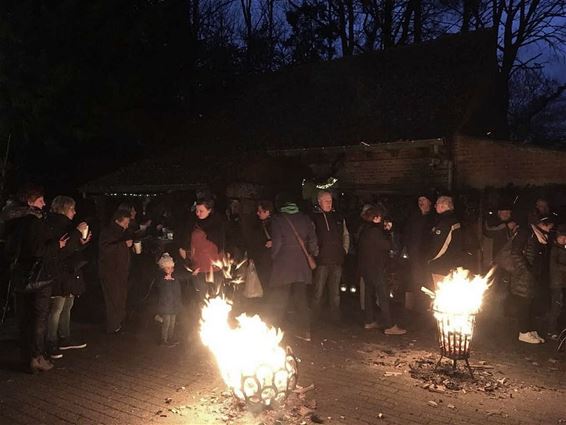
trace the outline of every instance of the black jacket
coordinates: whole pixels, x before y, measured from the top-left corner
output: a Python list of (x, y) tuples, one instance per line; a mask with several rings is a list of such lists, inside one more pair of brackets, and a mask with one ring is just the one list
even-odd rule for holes
[(130, 235), (116, 223), (112, 222), (109, 226), (105, 227), (101, 232), (99, 239), (99, 275), (103, 280), (112, 281), (127, 281), (130, 261), (130, 250), (125, 242)]
[(319, 254), (316, 261), (320, 265), (342, 265), (346, 254), (344, 245), (345, 225), (343, 216), (336, 212), (332, 211), (327, 213), (317, 208), (311, 217), (315, 227), (319, 248)]
[(451, 270), (463, 265), (464, 255), (464, 250), (461, 227), (460, 223), (453, 211), (447, 211), (438, 215), (436, 225), (432, 228), (428, 258), (429, 272), (436, 274), (447, 275)]
[(53, 289), (52, 296), (65, 296), (72, 295), (79, 296), (85, 291), (85, 284), (83, 274), (81, 269), (87, 262), (84, 258), (83, 253), (84, 245), (80, 243), (81, 234), (75, 227), (70, 219), (62, 214), (50, 214), (47, 219), (47, 223), (54, 239), (58, 240), (67, 233), (69, 238), (65, 247), (60, 250), (56, 263), (57, 271), (53, 285)]
[(550, 259), (550, 288), (566, 288), (566, 246), (560, 245), (555, 242), (551, 248)]
[(534, 298), (536, 289), (536, 283), (541, 274), (543, 256), (546, 245), (540, 243), (535, 234), (530, 224), (525, 227), (519, 228), (516, 235), (512, 241), (511, 254), (513, 265), (513, 270), (510, 277), (510, 292), (515, 295), (525, 298)]
[(371, 223), (363, 225), (359, 238), (358, 245), (358, 264), (361, 275), (374, 273), (377, 270), (384, 270), (389, 252), (392, 246), (390, 234), (384, 230), (382, 223)]
[(504, 246), (510, 238), (510, 232), (505, 222), (498, 220), (494, 221), (486, 220), (483, 231), (484, 235), (488, 238), (492, 239), (493, 243), (492, 253), (492, 257), (495, 258), (500, 251)]
[(410, 260), (420, 261), (420, 259), (425, 259), (429, 250), (428, 243), (429, 243), (431, 231), (434, 225), (435, 219), (435, 215), (431, 212), (424, 215), (419, 212), (412, 215), (408, 220), (403, 232), (403, 245), (406, 246), (408, 255)]

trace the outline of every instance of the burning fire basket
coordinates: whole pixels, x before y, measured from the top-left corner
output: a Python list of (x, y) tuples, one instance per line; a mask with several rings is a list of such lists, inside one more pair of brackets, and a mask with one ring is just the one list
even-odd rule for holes
[(489, 286), (489, 281), (492, 275), (492, 270), (484, 277), (478, 275), (471, 277), (470, 272), (462, 268), (458, 268), (438, 283), (434, 292), (424, 287), (420, 289), (433, 299), (433, 310), (437, 325), (438, 340), (441, 356), (436, 365), (435, 371), (444, 357), (453, 360), (453, 367), (455, 371), (457, 360), (464, 360), (471, 377), (475, 379), (469, 362), (471, 341), (474, 329), (476, 316), (481, 307), (484, 292)]
[(241, 388), (232, 388), (233, 394), (239, 399), (253, 406), (257, 406), (262, 405), (266, 407), (283, 403), (291, 392), (295, 389), (298, 378), (298, 363), (290, 347), (287, 346), (285, 362), (284, 366), (274, 371), (269, 365), (262, 365), (257, 368), (254, 375), (241, 375)]
[(232, 304), (221, 296), (207, 300), (203, 308), (200, 333), (203, 342), (213, 353), (225, 382), (236, 398), (252, 406), (264, 407), (281, 404), (295, 388), (298, 380), (298, 362), (289, 346), (285, 350), (281, 345), (283, 334), (280, 329), (270, 327), (257, 315), (251, 317), (243, 314), (236, 318), (236, 327), (229, 324), (229, 314), (232, 308)]
[(438, 339), (441, 356), (436, 365), (435, 370), (439, 367), (443, 358), (447, 358), (453, 360), (453, 369), (456, 370), (457, 360), (464, 360), (467, 368), (472, 378), (475, 379), (469, 362), (470, 352), (470, 347), (475, 321), (475, 314), (465, 314), (457, 315), (450, 313), (446, 313), (435, 310), (434, 313), (437, 323)]

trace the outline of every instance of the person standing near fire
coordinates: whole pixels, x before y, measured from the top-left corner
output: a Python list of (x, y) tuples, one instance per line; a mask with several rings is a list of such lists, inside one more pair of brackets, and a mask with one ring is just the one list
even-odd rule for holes
[(436, 200), (435, 209), (438, 215), (436, 223), (432, 229), (430, 243), (428, 262), (428, 268), (432, 278), (433, 285), (435, 286), (454, 269), (463, 265), (464, 254), (463, 241), (460, 222), (456, 216), (452, 197), (448, 196), (441, 196)]
[(432, 228), (434, 225), (435, 215), (432, 209), (433, 201), (433, 196), (427, 193), (423, 193), (417, 197), (418, 210), (408, 220), (403, 233), (403, 244), (406, 250), (410, 271), (410, 287), (406, 293), (405, 302), (406, 309), (419, 311), (424, 310), (425, 302), (429, 298), (419, 289), (430, 281), (430, 277), (427, 273), (427, 257), (429, 236)]
[[(364, 301), (365, 329), (369, 330), (381, 327), (386, 335), (402, 335), (408, 332), (393, 321), (390, 303), (390, 292), (385, 273), (386, 263), (393, 245), (391, 231), (393, 226), (392, 222), (384, 220), (385, 208), (381, 205), (369, 207), (361, 216), (367, 222), (360, 234), (358, 245), (358, 267), (365, 284)], [(381, 313), (380, 322), (376, 321), (375, 312), (376, 300), (379, 305)]]
[(309, 313), (307, 301), (307, 287), (312, 281), (312, 271), (309, 265), (309, 256), (316, 256), (318, 252), (317, 238), (313, 223), (308, 216), (299, 211), (297, 204), (289, 200), (285, 200), (279, 209), (280, 213), (274, 216), (272, 220), (272, 251), (271, 255), (273, 260), (269, 294), (267, 304), (276, 325), (280, 326), (288, 307), (291, 296), (293, 297), (295, 314), (297, 321), (297, 337), (307, 341), (311, 341)]
[(197, 218), (189, 234), (189, 245), (188, 250), (184, 248), (179, 248), (179, 253), (182, 258), (186, 260), (193, 273), (193, 288), (196, 293), (196, 298), (199, 305), (203, 303), (207, 295), (210, 295), (218, 291), (223, 282), (222, 274), (219, 270), (213, 263), (220, 260), (224, 256), (225, 238), (225, 222), (221, 216), (214, 211), (215, 203), (212, 198), (203, 198), (196, 201), (194, 213)]
[(553, 225), (547, 217), (543, 217), (535, 224), (528, 224), (524, 226), (518, 226), (513, 230), (517, 233), (513, 236), (511, 248), (512, 270), (510, 274), (510, 283), (509, 290), (514, 298), (515, 309), (519, 324), (519, 341), (532, 344), (545, 343), (544, 339), (536, 331), (534, 300), (542, 289), (541, 277), (545, 262), (545, 253), (549, 244), (549, 235)]
[(106, 305), (106, 332), (111, 333), (117, 333), (121, 330), (126, 314), (126, 306), (128, 290), (128, 282), (130, 259), (130, 249), (134, 243), (129, 237), (128, 229), (131, 216), (129, 211), (120, 209), (115, 212), (111, 223), (101, 231), (99, 239), (99, 275)]
[(334, 210), (332, 194), (327, 191), (320, 191), (317, 197), (318, 205), (311, 216), (315, 226), (319, 249), (317, 260), (317, 267), (314, 272), (314, 288), (312, 304), (313, 312), (313, 318), (317, 319), (320, 314), (323, 297), (326, 290), (330, 310), (331, 320), (336, 323), (340, 322), (340, 285), (344, 260), (350, 245), (350, 237), (344, 217)]

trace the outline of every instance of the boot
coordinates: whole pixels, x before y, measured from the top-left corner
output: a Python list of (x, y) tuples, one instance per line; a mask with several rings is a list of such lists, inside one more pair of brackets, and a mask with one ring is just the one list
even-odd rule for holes
[(35, 374), (35, 373), (48, 371), (52, 369), (54, 367), (52, 363), (44, 358), (43, 355), (31, 358), (30, 367), (31, 372)]

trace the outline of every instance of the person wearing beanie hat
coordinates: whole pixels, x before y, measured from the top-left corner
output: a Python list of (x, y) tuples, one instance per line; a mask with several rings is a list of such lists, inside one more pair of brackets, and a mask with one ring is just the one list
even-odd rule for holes
[(559, 334), (558, 321), (564, 306), (566, 286), (566, 224), (562, 224), (557, 228), (556, 237), (551, 247), (550, 256), (550, 279), (551, 305), (548, 317), (548, 334), (550, 338), (557, 339)]

